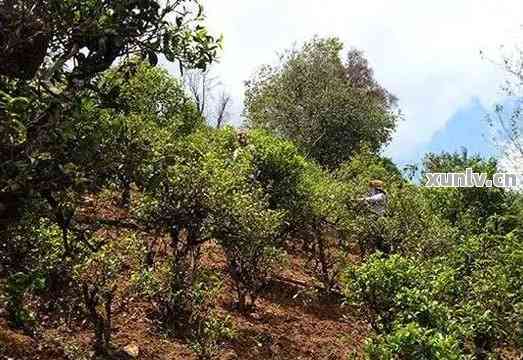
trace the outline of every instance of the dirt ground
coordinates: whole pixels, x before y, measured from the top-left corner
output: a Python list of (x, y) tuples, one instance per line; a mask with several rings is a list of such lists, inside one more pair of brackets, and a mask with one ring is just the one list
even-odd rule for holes
[[(230, 317), (235, 331), (234, 339), (222, 343), (218, 359), (228, 360), (271, 359), (291, 360), (308, 359), (326, 360), (345, 359), (362, 359), (364, 341), (371, 333), (371, 328), (359, 309), (343, 304), (340, 298), (324, 298), (314, 291), (315, 280), (309, 275), (306, 259), (297, 251), (290, 251), (284, 266), (276, 272), (257, 300), (255, 309), (243, 314), (234, 308), (235, 297), (231, 280), (226, 270), (225, 256), (219, 246), (211, 241), (202, 248), (201, 265), (211, 269), (223, 280), (223, 287), (216, 300), (218, 314)], [(76, 317), (68, 318), (55, 311), (61, 298), (34, 301), (41, 307), (55, 308), (54, 312), (41, 311), (36, 333), (31, 335), (9, 327), (5, 319), (5, 310), (1, 307), (3, 298), (0, 292), (0, 360), (82, 360), (93, 359), (93, 330), (88, 322)], [(119, 284), (121, 291), (115, 302), (112, 328), (116, 359), (132, 359), (123, 352), (123, 348), (134, 348), (138, 354), (134, 359), (154, 360), (181, 359), (197, 359), (186, 340), (168, 336), (153, 315), (154, 308), (150, 301), (125, 295), (126, 282)], [(87, 197), (79, 215), (79, 221), (87, 223), (95, 219), (106, 219), (106, 226), (98, 231), (98, 235), (110, 241), (118, 241), (125, 233), (134, 232), (154, 249), (155, 257), (161, 258), (167, 256), (169, 251), (165, 238), (151, 233), (138, 231), (129, 220), (128, 212), (114, 206), (114, 199), (96, 199)], [(500, 359), (522, 359), (521, 354), (510, 349), (499, 349)], [(357, 250), (346, 259), (353, 262), (360, 261)]]
[[(232, 318), (236, 334), (234, 339), (224, 344), (219, 359), (346, 359), (351, 354), (361, 354), (363, 342), (369, 331), (367, 323), (359, 318), (357, 310), (340, 304), (337, 299), (320, 299), (314, 294), (309, 294), (304, 287), (284, 280), (289, 272), (296, 273), (296, 277), (302, 281), (308, 277), (298, 266), (301, 259), (291, 259), (292, 270), (287, 270), (270, 283), (256, 303), (256, 308), (250, 313), (243, 314), (233, 309), (232, 285), (225, 272), (223, 256), (214, 244), (205, 248), (205, 261), (223, 274), (225, 284), (218, 300), (218, 311)], [(0, 321), (0, 354), (4, 353), (4, 359), (77, 359), (93, 357), (90, 351), (93, 338), (92, 331), (86, 322), (66, 326), (54, 325), (44, 325), (37, 339), (9, 329), (5, 321)], [(179, 339), (166, 337), (151, 318), (151, 304), (133, 298), (123, 310), (116, 312), (114, 322), (114, 343), (118, 349), (131, 344), (139, 348), (139, 359), (191, 359), (195, 358), (188, 345)]]
[[(202, 265), (213, 269), (222, 277), (224, 285), (217, 301), (219, 314), (230, 316), (236, 334), (233, 340), (223, 343), (219, 359), (347, 359), (349, 355), (360, 358), (364, 341), (370, 330), (369, 326), (359, 315), (358, 310), (342, 304), (341, 299), (324, 299), (305, 285), (313, 285), (313, 280), (306, 272), (306, 261), (297, 254), (289, 255), (287, 264), (266, 287), (256, 303), (256, 308), (247, 313), (241, 313), (233, 308), (234, 300), (232, 283), (226, 270), (224, 254), (216, 244), (210, 243), (203, 248)], [(92, 358), (93, 331), (87, 321), (72, 320), (64, 323), (63, 319), (44, 318), (38, 325), (37, 334), (32, 336), (10, 329), (0, 313), (0, 359), (24, 360), (29, 359), (54, 360), (65, 359), (79, 360)], [(115, 305), (113, 324), (113, 343), (118, 350), (130, 345), (139, 351), (138, 359), (195, 359), (194, 354), (184, 340), (170, 337), (160, 330), (152, 314), (152, 304), (139, 298), (126, 298)], [(127, 212), (113, 206), (111, 201), (88, 198), (80, 214), (81, 221), (87, 222), (93, 217), (116, 221), (127, 220)], [(100, 236), (116, 242), (124, 229), (110, 227), (100, 231)], [(153, 242), (158, 251), (156, 256), (162, 256), (163, 240), (151, 234), (142, 234), (146, 241)]]

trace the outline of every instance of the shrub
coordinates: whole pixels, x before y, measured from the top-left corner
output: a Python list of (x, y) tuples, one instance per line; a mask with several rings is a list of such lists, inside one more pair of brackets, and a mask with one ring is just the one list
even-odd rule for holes
[(94, 328), (95, 338), (94, 348), (97, 355), (106, 356), (111, 352), (113, 306), (122, 274), (125, 268), (136, 268), (140, 266), (141, 254), (143, 249), (139, 241), (133, 236), (128, 236), (108, 243), (76, 265), (74, 270), (75, 277), (78, 282), (87, 318)]
[(387, 258), (380, 257), (382, 255), (378, 253), (370, 256), (366, 263), (360, 266), (353, 266), (348, 268), (344, 275), (345, 293), (351, 302), (362, 304), (369, 309), (372, 323), (376, 329), (390, 330), (397, 315), (401, 308), (397, 301), (404, 291), (421, 286), (424, 280), (418, 264), (412, 260), (398, 255), (393, 255)]
[[(147, 225), (170, 233), (173, 252), (173, 272), (178, 273), (181, 278), (177, 280), (181, 287), (188, 286), (192, 283), (191, 277), (197, 267), (200, 246), (206, 241), (213, 238), (224, 248), (229, 266), (229, 270), (238, 291), (239, 301), (243, 310), (247, 294), (253, 303), (256, 295), (273, 265), (276, 241), (282, 222), (282, 212), (270, 209), (267, 197), (260, 182), (256, 180), (255, 151), (252, 145), (239, 144), (235, 131), (230, 128), (219, 130), (203, 129), (189, 136), (183, 141), (165, 149), (155, 162), (146, 191), (145, 201), (140, 211)], [(185, 231), (186, 236), (181, 236), (181, 230)]]
[(197, 328), (193, 332), (190, 342), (192, 350), (202, 359), (212, 359), (217, 357), (221, 343), (225, 340), (231, 340), (236, 336), (230, 316), (220, 316), (215, 312), (211, 312), (199, 323)]
[(366, 358), (372, 360), (404, 359), (407, 360), (443, 360), (462, 359), (463, 355), (459, 349), (458, 341), (451, 336), (445, 335), (436, 331), (424, 328), (414, 322), (404, 325), (398, 326), (389, 334), (382, 336), (378, 336), (367, 343), (365, 348)]
[(470, 237), (459, 246), (455, 252), (451, 253), (448, 259), (440, 260), (446, 262), (455, 269), (454, 285), (459, 291), (450, 295), (446, 290), (442, 292), (454, 307), (453, 316), (456, 331), (467, 341), (473, 352), (480, 354), (492, 352), (500, 340), (517, 345), (521, 338), (521, 325), (523, 321), (520, 310), (521, 299), (523, 295), (522, 291), (521, 274), (522, 255), (521, 242), (517, 235), (512, 234), (506, 236), (486, 235)]
[[(246, 193), (231, 193), (230, 196), (221, 199), (220, 204), (216, 204), (216, 208), (212, 216), (216, 223), (213, 227), (213, 235), (224, 249), (227, 259), (229, 272), (234, 282), (238, 297), (240, 311), (248, 307), (254, 305), (258, 294), (279, 258), (279, 252), (276, 248), (276, 238), (281, 221), (281, 214), (275, 211), (267, 209), (265, 203), (260, 199)], [(250, 297), (250, 304), (247, 302)]]
[(387, 208), (384, 216), (379, 216), (360, 206), (353, 207), (352, 216), (343, 219), (342, 226), (349, 239), (357, 243), (364, 257), (378, 250), (388, 254), (393, 253), (409, 256), (428, 258), (443, 255), (455, 246), (458, 235), (457, 231), (444, 220), (433, 214), (429, 207), (422, 191), (413, 185), (405, 185), (401, 183), (392, 183), (387, 186)]
[(305, 158), (299, 152), (296, 146), (289, 141), (273, 136), (266, 132), (261, 130), (253, 130), (248, 133), (248, 142), (252, 146), (253, 158), (253, 162), (256, 180), (260, 185), (267, 196), (268, 205), (269, 209), (284, 211), (285, 215), (284, 221), (286, 226), (282, 229), (285, 233), (295, 231), (297, 227), (301, 226), (304, 216), (303, 212), (306, 205), (307, 198), (303, 186), (303, 178), (305, 169), (309, 165)]
[(232, 338), (235, 333), (230, 318), (219, 315), (215, 309), (216, 299), (224, 284), (214, 272), (201, 267), (191, 271), (182, 268), (170, 258), (153, 269), (145, 269), (132, 275), (131, 282), (131, 293), (141, 296), (153, 303), (165, 329), (169, 334), (179, 336), (188, 340), (194, 352), (202, 359), (214, 358), (219, 351), (222, 341)]
[(24, 328), (27, 330), (31, 329), (35, 322), (35, 315), (27, 309), (24, 302), (25, 294), (31, 286), (33, 282), (32, 278), (26, 274), (22, 273), (17, 273), (12, 275), (7, 279), (5, 287), (7, 317), (10, 324), (16, 328)]
[[(83, 141), (71, 152), (81, 157), (93, 148), (97, 149), (92, 155), (90, 173), (96, 181), (112, 182), (117, 185), (122, 194), (121, 205), (130, 206), (131, 184), (144, 185), (145, 167), (151, 161), (156, 149), (165, 143), (175, 141), (202, 126), (204, 121), (198, 112), (195, 105), (184, 92), (182, 85), (177, 79), (169, 75), (166, 70), (154, 67), (132, 59), (118, 68), (107, 72), (99, 82), (100, 94), (91, 104), (86, 104), (86, 111), (91, 121), (87, 121), (84, 128), (85, 134)], [(122, 71), (127, 80), (123, 81)], [(98, 123), (94, 128), (95, 119)]]
[(407, 324), (411, 322), (415, 322), (421, 326), (428, 329), (434, 329), (446, 334), (449, 330), (449, 319), (451, 316), (450, 308), (445, 304), (435, 299), (434, 293), (430, 287), (424, 288), (420, 287), (412, 288), (404, 289), (395, 296), (395, 303), (397, 314), (395, 318), (395, 323)]
[(407, 258), (393, 255), (385, 259), (373, 254), (363, 265), (351, 267), (345, 274), (346, 293), (349, 299), (360, 303), (370, 310), (383, 343), (374, 351), (386, 351), (384, 336), (388, 336), (396, 329), (414, 322), (424, 329), (439, 333), (443, 336), (454, 338), (461, 353), (475, 356), (479, 359), (485, 359), (492, 355), (497, 347), (502, 343), (518, 346), (521, 338), (522, 321), (520, 304), (521, 292), (520, 261), (521, 245), (515, 232), (514, 233), (507, 236), (486, 235), (470, 237), (449, 250), (447, 256), (425, 259)]
[(354, 193), (366, 192), (369, 180), (378, 179), (384, 181), (386, 185), (397, 184), (403, 181), (402, 175), (399, 169), (394, 165), (390, 159), (382, 157), (372, 152), (368, 145), (363, 145), (358, 152), (353, 155), (350, 160), (345, 162), (336, 170), (335, 175), (338, 180), (351, 184), (354, 189)]
[[(2, 268), (7, 278), (6, 288), (8, 316), (15, 327), (29, 329), (37, 318), (37, 313), (26, 309), (25, 298), (32, 296), (40, 296), (43, 303), (48, 305), (51, 310), (60, 305), (64, 295), (68, 295), (72, 280), (72, 269), (73, 259), (64, 256), (62, 232), (57, 225), (53, 225), (50, 221), (41, 218), (36, 224), (33, 218), (27, 217), (22, 222), (9, 228), (0, 244), (2, 251), (0, 257)], [(49, 300), (52, 296), (52, 301), (47, 302), (43, 300)]]

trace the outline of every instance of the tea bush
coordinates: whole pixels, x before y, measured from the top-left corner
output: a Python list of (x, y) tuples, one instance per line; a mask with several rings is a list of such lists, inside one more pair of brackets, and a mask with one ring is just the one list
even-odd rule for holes
[(390, 334), (376, 337), (367, 343), (365, 350), (367, 359), (374, 360), (410, 359), (415, 360), (421, 359), (426, 360), (456, 360), (464, 358), (457, 340), (451, 336), (445, 335), (433, 330), (423, 328), (418, 324), (414, 322), (405, 325), (396, 327)]
[[(520, 346), (521, 332), (521, 278), (520, 273), (521, 243), (516, 232), (508, 235), (489, 235), (473, 236), (449, 248), (446, 256), (424, 257), (392, 255), (384, 258), (379, 253), (370, 256), (363, 264), (351, 266), (344, 275), (345, 292), (349, 301), (361, 304), (367, 310), (378, 334), (368, 351), (375, 358), (403, 357), (402, 346), (415, 346), (410, 342), (398, 346), (394, 342), (410, 333), (412, 329), (406, 330), (402, 328), (412, 323), (430, 333), (437, 333), (439, 337), (450, 338), (460, 354), (485, 359), (495, 353), (497, 347), (504, 345)], [(420, 356), (431, 358), (445, 358), (446, 355), (428, 355), (423, 352)], [(430, 338), (419, 335), (424, 341)], [(401, 328), (399, 334), (393, 334)]]

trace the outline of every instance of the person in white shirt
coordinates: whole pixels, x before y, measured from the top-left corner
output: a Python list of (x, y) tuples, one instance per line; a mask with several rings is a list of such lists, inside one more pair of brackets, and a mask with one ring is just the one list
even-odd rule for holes
[(361, 200), (376, 214), (381, 216), (385, 215), (387, 207), (387, 195), (384, 189), (384, 183), (380, 180), (373, 180), (369, 182), (369, 195)]
[(384, 222), (387, 210), (387, 194), (384, 189), (384, 183), (380, 180), (373, 180), (369, 182), (369, 192), (367, 197), (361, 198), (359, 200), (360, 204), (364, 205), (368, 210), (366, 214), (368, 230), (367, 236), (361, 239), (360, 247), (364, 254), (368, 255), (370, 253), (376, 251), (380, 251), (385, 254), (389, 254), (391, 250), (390, 244), (388, 244), (384, 235)]

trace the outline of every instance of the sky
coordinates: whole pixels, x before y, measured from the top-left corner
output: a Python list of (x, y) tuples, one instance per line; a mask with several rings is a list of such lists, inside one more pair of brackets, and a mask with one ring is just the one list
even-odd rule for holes
[[(343, 0), (202, 0), (207, 18), (207, 25), (214, 34), (224, 34), (224, 46), (219, 62), (213, 70), (233, 97), (234, 105), (232, 117), (238, 125), (243, 102), (244, 84), (262, 64), (277, 62), (277, 53), (316, 36), (338, 36), (348, 49), (354, 47), (364, 51), (379, 81), (398, 98), (403, 117), (385, 154), (399, 160), (429, 141), (438, 130), (442, 129), (453, 115), (477, 97), (486, 110), (500, 98), (503, 75), (499, 67), (493, 63), (501, 54), (500, 46), (513, 47), (521, 33), (523, 22), (523, 0), (441, 0), (437, 1), (403, 0), (367, 0), (363, 1)], [(479, 55), (482, 49), (489, 58)]]

